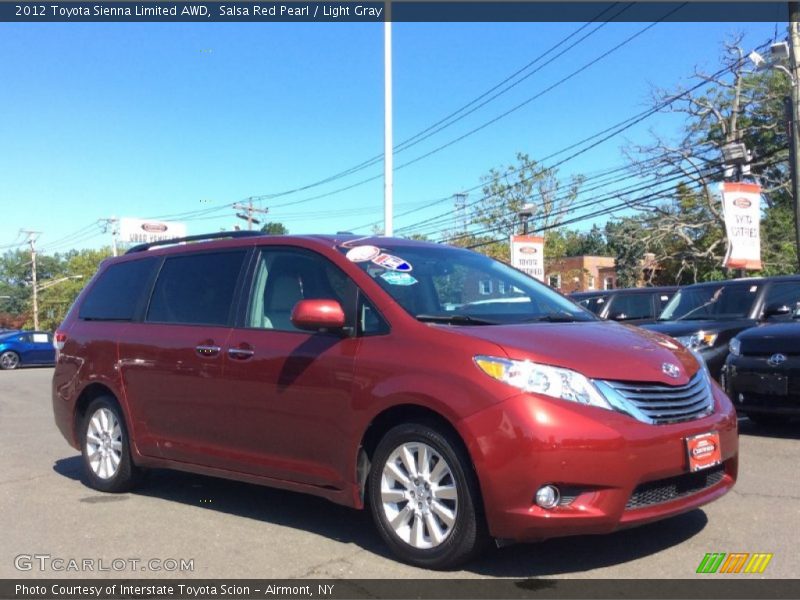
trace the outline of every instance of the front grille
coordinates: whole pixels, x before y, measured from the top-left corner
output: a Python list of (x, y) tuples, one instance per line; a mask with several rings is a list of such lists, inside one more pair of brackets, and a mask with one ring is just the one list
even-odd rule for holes
[[(642, 382), (612, 381), (600, 382), (612, 391), (610, 400), (618, 399), (619, 408), (644, 422), (655, 424), (672, 423), (696, 419), (711, 413), (714, 405), (710, 386), (703, 371), (699, 371), (687, 384), (672, 386)], [(602, 389), (609, 396), (608, 389)]]
[(718, 484), (724, 476), (724, 467), (720, 465), (710, 469), (693, 473), (689, 473), (674, 477), (645, 483), (638, 486), (634, 491), (626, 505), (626, 509), (636, 509), (667, 502), (694, 494)]

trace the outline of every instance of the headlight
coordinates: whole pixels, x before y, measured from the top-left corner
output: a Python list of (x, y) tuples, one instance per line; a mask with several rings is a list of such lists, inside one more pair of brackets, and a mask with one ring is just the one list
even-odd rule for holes
[(581, 374), (571, 370), (544, 365), (528, 361), (520, 361), (488, 356), (475, 356), (474, 361), (482, 371), (491, 377), (525, 391), (610, 410), (614, 409), (600, 393), (592, 382)]
[(712, 347), (717, 340), (718, 334), (716, 333), (709, 333), (701, 331), (689, 336), (682, 336), (675, 338), (678, 341), (688, 349), (702, 349)]
[(736, 338), (732, 338), (729, 343), (729, 350), (732, 355), (737, 356), (741, 356), (741, 342)]

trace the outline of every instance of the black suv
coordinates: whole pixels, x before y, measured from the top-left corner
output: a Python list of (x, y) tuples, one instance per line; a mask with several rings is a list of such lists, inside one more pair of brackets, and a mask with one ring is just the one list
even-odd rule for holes
[(728, 353), (728, 343), (737, 334), (760, 323), (787, 320), (792, 317), (785, 309), (786, 305), (793, 306), (800, 300), (800, 275), (770, 278), (749, 278), (703, 283), (681, 287), (667, 305), (656, 323), (645, 325), (644, 327), (672, 336), (689, 348), (698, 351), (704, 359), (713, 377), (718, 380)]
[(658, 316), (677, 290), (678, 286), (662, 287), (626, 288), (598, 291), (580, 292), (571, 294), (570, 299), (604, 319), (615, 320), (638, 325), (655, 321)]

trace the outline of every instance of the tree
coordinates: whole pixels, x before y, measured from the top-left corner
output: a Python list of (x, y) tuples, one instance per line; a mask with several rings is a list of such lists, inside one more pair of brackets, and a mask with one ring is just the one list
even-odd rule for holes
[(262, 226), (261, 231), (268, 234), (273, 235), (287, 235), (289, 231), (282, 223), (278, 222), (268, 222)]
[(529, 230), (534, 232), (551, 230), (565, 218), (568, 207), (574, 202), (584, 177), (573, 177), (565, 184), (558, 179), (556, 170), (540, 166), (525, 153), (517, 153), (517, 165), (492, 170), (481, 179), (484, 183), (482, 190), (484, 198), (473, 207), (471, 218), (472, 224), (482, 226), (487, 234), (494, 238), (507, 238), (511, 235), (521, 233), (522, 226), (518, 215), (523, 206), (527, 204), (533, 205), (534, 212), (528, 223)]
[(722, 261), (727, 245), (718, 186), (729, 175), (722, 166), (722, 146), (735, 142), (744, 142), (753, 153), (752, 175), (762, 186), (767, 199), (762, 230), (763, 260), (767, 273), (794, 272), (794, 251), (779, 238), (787, 228), (787, 207), (791, 202), (788, 196), (787, 145), (782, 101), (787, 92), (786, 77), (776, 72), (749, 73), (739, 37), (724, 45), (721, 70), (712, 76), (696, 69), (692, 79), (706, 85), (703, 92), (691, 92), (682, 87), (672, 91), (658, 90), (653, 92), (652, 104), (662, 110), (680, 114), (686, 117), (677, 140), (669, 141), (655, 133), (652, 144), (628, 148), (633, 172), (649, 182), (649, 189), (640, 196), (627, 198), (631, 206), (642, 209), (637, 218), (640, 226), (630, 229), (648, 252), (653, 252), (659, 268), (652, 274), (665, 282), (686, 283), (723, 277)]
[[(37, 257), (37, 286), (46, 286), (48, 282), (68, 278), (54, 285), (43, 288), (38, 294), (40, 329), (54, 330), (63, 320), (76, 297), (98, 269), (102, 260), (111, 255), (111, 249), (107, 247), (100, 249), (73, 250), (63, 254), (45, 255), (40, 253)], [(0, 296), (8, 296), (8, 298), (0, 298), (0, 327), (21, 328), (33, 328), (32, 295), (32, 284), (30, 254), (27, 250), (21, 250), (6, 252), (0, 259)]]
[(606, 226), (606, 234), (608, 241), (608, 247), (615, 257), (615, 262), (617, 285), (624, 288), (637, 286), (642, 275), (642, 264), (645, 254), (645, 229), (640, 221), (634, 218), (627, 218), (619, 221), (611, 221)]
[[(450, 245), (472, 248), (479, 252), (505, 262), (510, 261), (508, 240), (511, 235), (522, 233), (523, 226), (518, 214), (522, 207), (529, 204), (534, 207), (533, 215), (528, 221), (528, 228), (531, 233), (542, 233), (558, 245), (561, 240), (555, 229), (564, 218), (569, 206), (575, 201), (583, 177), (571, 177), (567, 183), (559, 181), (556, 170), (540, 166), (526, 154), (521, 152), (516, 154), (517, 164), (490, 170), (483, 178), (482, 199), (475, 204), (470, 214), (469, 221), (473, 228), (471, 232), (456, 231), (444, 236)], [(547, 252), (549, 241), (545, 246)]]

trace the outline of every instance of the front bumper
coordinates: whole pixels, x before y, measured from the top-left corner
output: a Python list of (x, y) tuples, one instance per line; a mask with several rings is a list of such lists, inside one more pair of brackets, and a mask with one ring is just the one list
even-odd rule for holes
[[(619, 413), (523, 393), (470, 417), (462, 422), (481, 486), (489, 529), (493, 537), (518, 541), (530, 541), (571, 535), (604, 533), (665, 518), (688, 511), (723, 496), (735, 483), (738, 466), (738, 436), (735, 410), (720, 389), (714, 386), (715, 413), (701, 419), (668, 425), (649, 425)], [(719, 432), (723, 464), (715, 475), (689, 475), (685, 437), (712, 431)], [(534, 504), (535, 491), (544, 484), (553, 484), (571, 494), (572, 500), (547, 511)], [(650, 489), (670, 490), (674, 482), (678, 493), (645, 496), (657, 499), (652, 503), (631, 501)]]
[(739, 412), (784, 415), (800, 415), (800, 356), (788, 356), (785, 362), (776, 366), (769, 365), (767, 356), (750, 356), (729, 356), (724, 369), (724, 379), (727, 393)]

